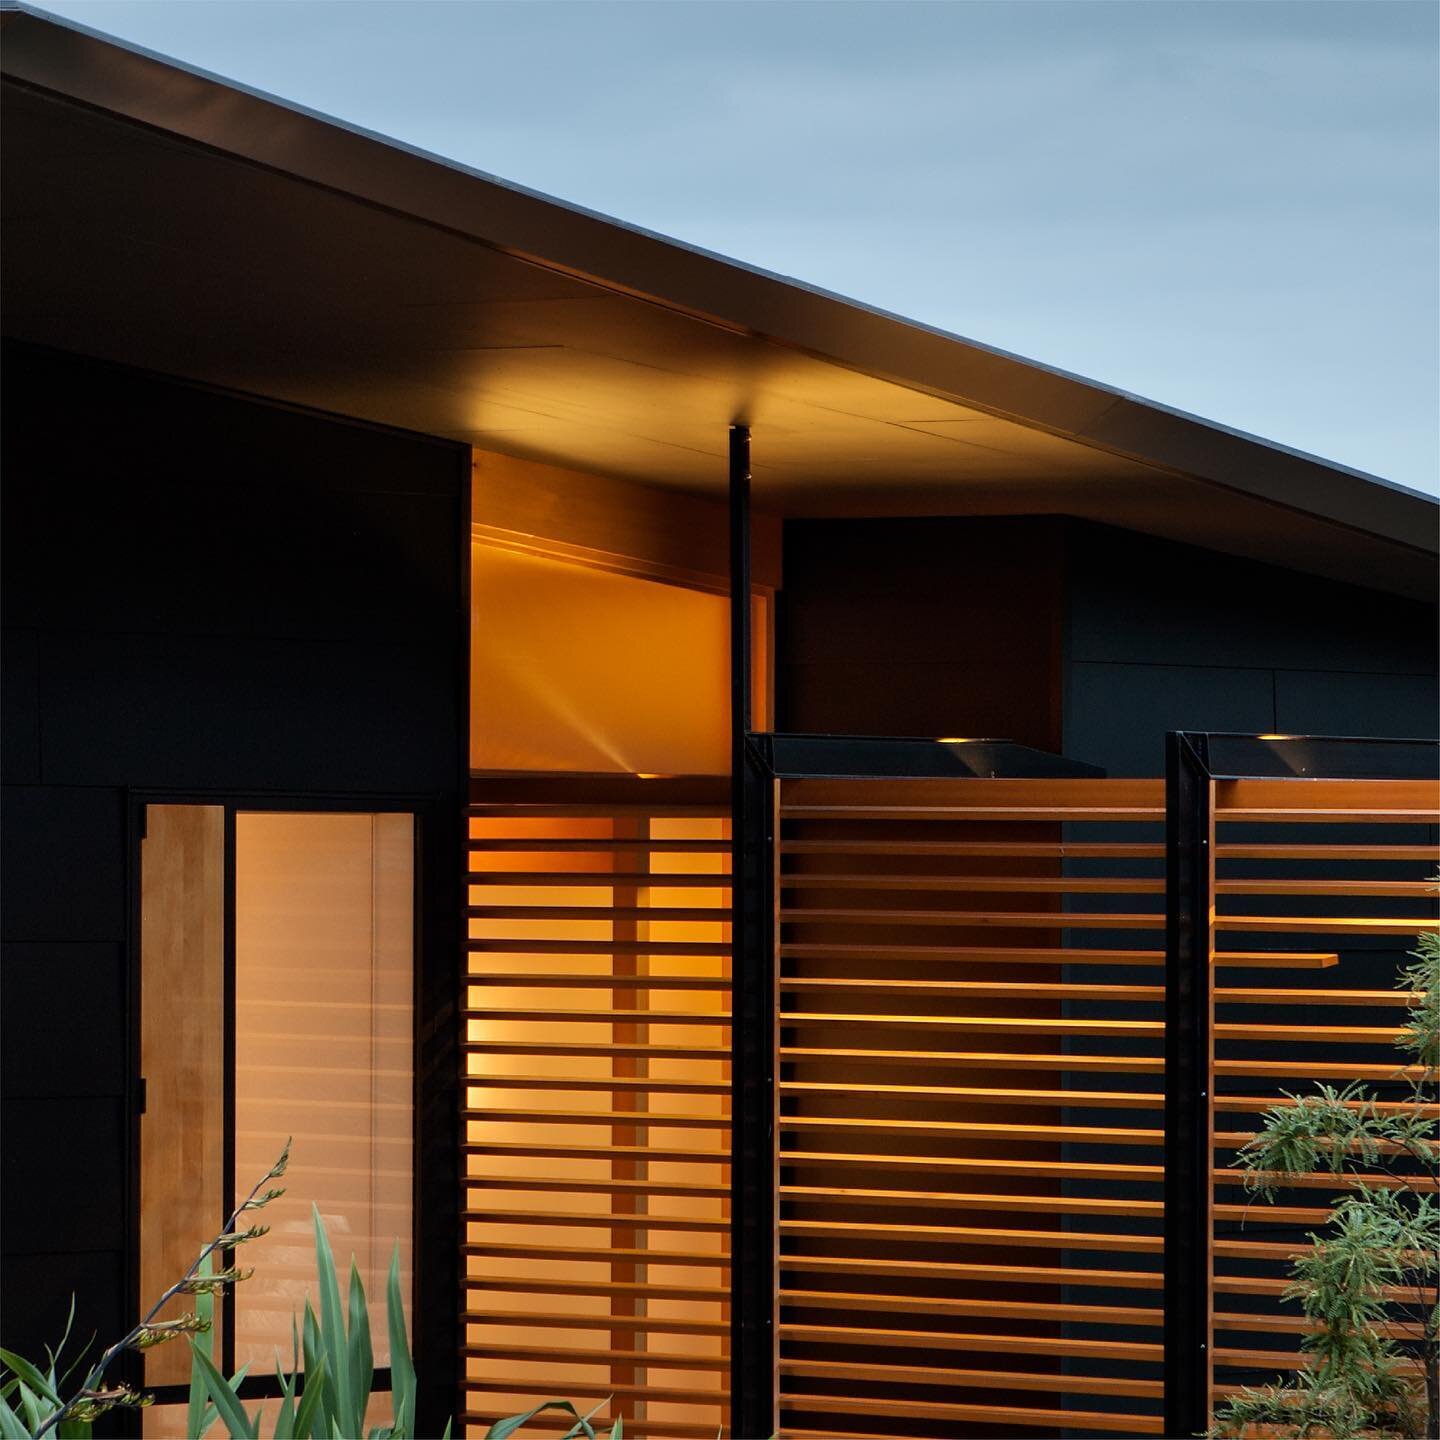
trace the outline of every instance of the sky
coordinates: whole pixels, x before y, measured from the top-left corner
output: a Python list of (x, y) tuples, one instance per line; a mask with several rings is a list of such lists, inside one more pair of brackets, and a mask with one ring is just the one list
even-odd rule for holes
[(1432, 0), (41, 0), (54, 13), (526, 186), (965, 336), (1416, 488), (1440, 492), (1440, 14)]

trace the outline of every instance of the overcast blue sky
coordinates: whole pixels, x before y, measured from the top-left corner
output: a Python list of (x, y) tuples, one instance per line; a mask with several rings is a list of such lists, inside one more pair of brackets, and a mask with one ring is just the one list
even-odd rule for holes
[(1416, 0), (786, 0), (48, 0), (52, 11), (303, 104), (600, 211), (1418, 488), (1440, 490), (1440, 5)]

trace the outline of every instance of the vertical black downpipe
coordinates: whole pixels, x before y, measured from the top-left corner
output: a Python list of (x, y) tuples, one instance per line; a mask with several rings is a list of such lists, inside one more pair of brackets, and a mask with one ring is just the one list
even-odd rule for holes
[(770, 1436), (774, 1431), (775, 1177), (773, 1118), (774, 1014), (773, 958), (770, 934), (771, 777), (748, 742), (752, 714), (750, 606), (750, 436), (748, 426), (734, 425), (729, 433), (729, 500), (731, 607), (732, 940), (732, 1204), (731, 1435), (738, 1438)]
[(1165, 1435), (1179, 1440), (1205, 1432), (1210, 1422), (1211, 1163), (1212, 931), (1213, 822), (1210, 775), (1189, 734), (1171, 732), (1166, 739), (1166, 977), (1165, 1052), (1164, 1379)]

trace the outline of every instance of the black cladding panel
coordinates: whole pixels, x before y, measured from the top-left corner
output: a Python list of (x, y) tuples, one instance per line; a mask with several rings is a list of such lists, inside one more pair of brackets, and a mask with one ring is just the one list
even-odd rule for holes
[[(3, 512), (0, 517), (4, 764), (0, 846), (4, 1092), (3, 1343), (31, 1356), (58, 1337), (74, 1289), (77, 1333), (113, 1337), (131, 1307), (123, 1288), (129, 1194), (127, 1037), (129, 1032), (127, 791), (432, 796), (437, 814), (459, 817), (465, 793), (466, 658), (469, 449), (453, 443), (359, 425), (31, 347), (7, 345), (4, 357)], [(458, 949), (459, 877), (439, 866), (426, 876), (423, 969), (430, 988), (442, 990)], [(458, 833), (431, 836), (439, 854), (458, 854)]]

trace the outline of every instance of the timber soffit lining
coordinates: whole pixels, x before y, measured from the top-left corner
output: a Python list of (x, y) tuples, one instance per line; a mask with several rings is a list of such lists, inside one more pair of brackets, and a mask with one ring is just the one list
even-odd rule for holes
[(34, 12), (12, 7), (4, 17), (6, 101), (7, 334), (521, 455), (697, 490), (722, 484), (725, 423), (747, 417), (757, 429), (756, 498), (782, 513), (1069, 513), (1425, 596), (1434, 588), (1435, 504), (1427, 497), (615, 222), (146, 54)]

